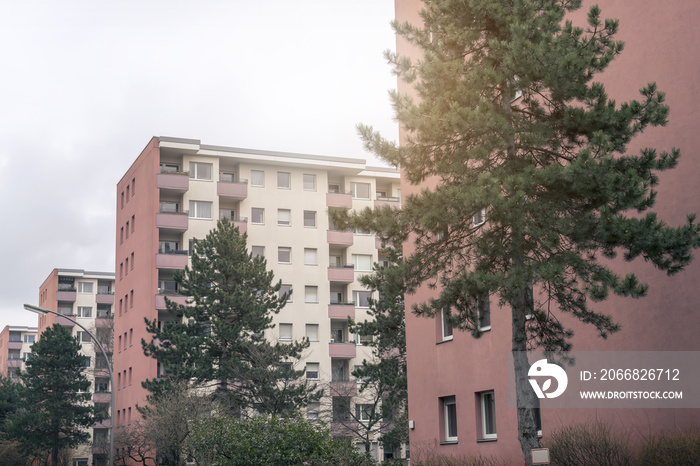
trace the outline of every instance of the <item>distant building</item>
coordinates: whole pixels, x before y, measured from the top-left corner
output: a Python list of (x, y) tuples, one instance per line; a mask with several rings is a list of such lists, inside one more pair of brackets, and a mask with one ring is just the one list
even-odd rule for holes
[[(490, 326), (478, 341), (469, 334), (442, 326), (440, 313), (433, 319), (419, 318), (407, 310), (406, 317), (410, 443), (412, 453), (433, 448), (435, 454), (458, 456), (470, 454), (494, 455), (516, 463), (523, 462), (517, 435), (517, 413), (508, 400), (511, 341), (510, 308), (498, 308), (498, 301), (492, 296)], [(625, 42), (625, 49), (604, 74), (595, 78), (605, 84), (609, 96), (619, 102), (640, 98), (638, 89), (655, 80), (671, 108), (668, 127), (650, 129), (630, 145), (629, 152), (636, 153), (641, 147), (654, 147), (664, 151), (678, 146), (683, 154), (678, 168), (661, 174), (655, 210), (663, 220), (672, 225), (683, 224), (686, 213), (700, 212), (700, 157), (696, 156), (700, 133), (697, 129), (697, 109), (700, 104), (697, 82), (700, 71), (700, 59), (696, 51), (700, 43), (700, 2), (641, 0), (636, 2), (615, 1), (601, 2), (602, 17), (620, 19), (620, 31), (616, 38)], [(604, 340), (598, 337), (594, 329), (564, 315), (562, 324), (575, 330), (574, 351), (698, 351), (700, 320), (697, 304), (700, 300), (700, 258), (696, 249), (696, 260), (683, 272), (670, 278), (640, 260), (630, 264), (618, 260), (613, 267), (622, 274), (633, 269), (641, 281), (651, 284), (648, 296), (642, 299), (614, 298), (594, 305), (596, 310), (610, 315), (623, 329)], [(700, 409), (545, 409), (541, 410), (542, 436), (545, 440), (554, 429), (571, 424), (600, 420), (635, 441), (664, 430), (696, 428), (700, 422)], [(421, 0), (395, 0), (396, 20), (420, 25)], [(414, 295), (406, 295), (406, 310), (436, 294), (426, 287)], [(586, 1), (572, 17), (575, 25), (585, 26), (588, 9), (594, 2)], [(398, 54), (419, 58), (419, 52), (399, 38), (397, 48)], [(403, 195), (415, 194), (429, 185), (413, 186), (402, 182)], [(411, 87), (399, 79), (399, 92), (412, 93)], [(404, 254), (409, 255), (413, 249), (410, 242), (404, 245)], [(401, 141), (407, 134), (400, 128)]]
[[(89, 330), (98, 340), (111, 359), (113, 351), (113, 336), (114, 272), (94, 272), (72, 269), (53, 269), (40, 288), (39, 306), (59, 313), (75, 320)], [(77, 337), (82, 345), (82, 352), (85, 356), (86, 374), (91, 383), (92, 401), (104, 414), (105, 420), (94, 425), (92, 429), (92, 444), (78, 447), (73, 452), (73, 460), (75, 465), (106, 465), (108, 460), (111, 392), (107, 363), (97, 346), (87, 333), (64, 317), (51, 314), (39, 317), (39, 335), (47, 328), (57, 323), (69, 329), (72, 335)]]
[(5, 326), (0, 335), (0, 374), (4, 377), (9, 377), (15, 380), (17, 379), (17, 369), (23, 370), (25, 361), (31, 356), (31, 345), (36, 341), (37, 335), (37, 327), (15, 326)]
[[(117, 185), (115, 332), (116, 426), (128, 426), (137, 415), (136, 406), (145, 404), (148, 392), (140, 385), (142, 381), (168, 375), (155, 359), (144, 356), (140, 341), (152, 339), (145, 329), (144, 318), (167, 322), (177, 318), (166, 310), (165, 297), (184, 304), (187, 297), (179, 295), (172, 273), (188, 265), (192, 239), (204, 237), (225, 216), (247, 234), (250, 251), (266, 258), (268, 267), (293, 295), (283, 310), (274, 317), (275, 327), (265, 332), (270, 341), (310, 340), (310, 347), (295, 368), (305, 369), (306, 377), (325, 387), (327, 398), (306, 408), (306, 418), (315, 419), (340, 406), (354, 410), (361, 409), (362, 403), (357, 400), (357, 384), (351, 375), (353, 368), (371, 355), (359, 337), (348, 332), (347, 317), (361, 321), (367, 318), (369, 292), (363, 289), (358, 280), (361, 275), (371, 273), (373, 263), (383, 260), (375, 236), (359, 231), (337, 231), (329, 221), (326, 211), (334, 206), (358, 209), (380, 205), (400, 206), (399, 172), (395, 169), (367, 167), (364, 160), (206, 145), (197, 140), (153, 137)], [(374, 441), (371, 452), (380, 459), (385, 455)], [(340, 423), (333, 422), (334, 431), (343, 432)]]

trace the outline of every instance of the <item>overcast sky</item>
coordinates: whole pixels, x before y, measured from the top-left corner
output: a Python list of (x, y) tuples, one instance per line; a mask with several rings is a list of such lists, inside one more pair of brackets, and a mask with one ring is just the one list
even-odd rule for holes
[(22, 309), (22, 303), (38, 304), (38, 288), (53, 268), (75, 268), (93, 271), (114, 271), (116, 183), (153, 135), (199, 139), (205, 144), (361, 158), (376, 166), (381, 163), (364, 151), (354, 129), (357, 123), (370, 124), (395, 141), (398, 133), (386, 92), (397, 84), (382, 56), (384, 49), (395, 49), (395, 37), (389, 24), (394, 14), (394, 0), (328, 0), (128, 1), (110, 2), (52, 1), (0, 2), (0, 55), (3, 71), (0, 75), (0, 194), (4, 200), (0, 233), (4, 261), (0, 271), (0, 325), (37, 325), (36, 316)]

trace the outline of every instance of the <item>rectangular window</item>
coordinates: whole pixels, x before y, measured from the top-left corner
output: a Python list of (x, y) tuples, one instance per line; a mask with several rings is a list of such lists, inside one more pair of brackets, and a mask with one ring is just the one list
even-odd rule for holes
[(280, 289), (279, 291), (279, 295), (280, 299), (285, 293), (289, 294), (286, 302), (292, 302), (292, 289), (291, 285), (287, 285), (283, 284)]
[(312, 379), (314, 380), (319, 379), (319, 363), (315, 363), (307, 362), (306, 365), (306, 379)]
[(180, 171), (180, 167), (178, 164), (168, 163), (161, 163), (160, 166), (160, 172), (163, 173), (177, 173)]
[(316, 175), (312, 174), (304, 174), (303, 177), (303, 189), (307, 191), (316, 191)]
[(481, 209), (481, 210), (474, 214), (473, 217), (473, 227), (475, 227), (485, 223), (485, 209)]
[(78, 306), (77, 309), (77, 317), (89, 318), (92, 317), (92, 307), (86, 306)]
[(351, 182), (350, 185), (352, 197), (356, 199), (370, 199), (370, 183), (355, 183)]
[(290, 189), (291, 187), (291, 174), (287, 172), (278, 172), (277, 175), (277, 187), (281, 189)]
[(291, 255), (291, 248), (289, 247), (278, 247), (278, 263), (285, 264), (291, 264), (292, 260)]
[(70, 316), (73, 315), (73, 309), (72, 304), (68, 303), (61, 303), (59, 302), (57, 310), (58, 313), (62, 315), (66, 315)]
[(316, 226), (316, 212), (314, 211), (304, 211), (304, 227), (311, 227), (315, 228)]
[(229, 209), (220, 209), (220, 214), (219, 218), (221, 219), (226, 218), (230, 221), (232, 221), (232, 222), (236, 220), (235, 210)]
[(308, 303), (318, 303), (318, 287), (316, 286), (305, 286), (305, 302)]
[(226, 172), (222, 172), (221, 171), (219, 180), (223, 182), (227, 182), (231, 183), (235, 182), (235, 175), (234, 173)]
[(353, 254), (353, 263), (355, 271), (372, 271), (372, 255), (363, 255)]
[(251, 170), (251, 186), (260, 187), (264, 187), (264, 171), (256, 170)]
[(317, 249), (313, 248), (305, 248), (304, 251), (304, 264), (307, 265), (317, 265)]
[(175, 241), (169, 241), (165, 240), (163, 241), (159, 241), (159, 247), (158, 254), (169, 254), (174, 253), (179, 250), (179, 242)]
[(193, 180), (201, 180), (212, 181), (212, 164), (195, 162), (189, 162), (189, 178)]
[(163, 213), (175, 213), (179, 212), (179, 203), (174, 201), (161, 201), (160, 204), (160, 212)]
[(189, 201), (189, 217), (199, 219), (212, 219), (212, 203), (204, 201)]
[(282, 341), (291, 341), (292, 339), (292, 324), (290, 323), (280, 323), (279, 326), (279, 339)]
[(24, 343), (35, 343), (36, 336), (34, 335), (24, 335)]
[(91, 367), (91, 358), (89, 357), (85, 357), (84, 362), (84, 367), (88, 367), (87, 368)]
[(264, 224), (264, 209), (262, 208), (252, 208), (251, 211), (251, 223), (254, 224)]
[(320, 402), (308, 402), (307, 405), (306, 415), (306, 419), (311, 420), (315, 420), (319, 419), (320, 406)]
[(481, 409), (482, 439), (497, 439), (496, 428), (496, 422), (495, 399), (494, 391), (480, 392)]
[(310, 341), (319, 341), (318, 334), (319, 336), (319, 328), (318, 324), (306, 324), (306, 338)]
[(130, 238), (129, 237), (129, 227), (130, 223), (128, 220), (126, 223), (125, 231), (126, 235), (126, 239)]
[(260, 256), (264, 257), (265, 255), (265, 247), (263, 246), (252, 246), (251, 250), (253, 257), (256, 257)]
[(131, 220), (131, 232), (134, 233), (135, 229), (135, 215), (132, 215)]
[(453, 328), (449, 318), (450, 314), (449, 311), (443, 309), (440, 316), (441, 334), (443, 341), (452, 340), (453, 338)]
[(458, 440), (457, 433), (457, 421), (456, 400), (455, 395), (441, 398), (442, 403), (444, 423), (444, 441), (449, 442), (455, 442)]
[(134, 252), (132, 252), (131, 255), (131, 261), (130, 270), (133, 270), (134, 268)]
[(354, 296), (355, 306), (362, 308), (369, 308), (369, 299), (371, 296), (371, 292), (367, 291), (353, 291)]
[(88, 294), (92, 294), (93, 292), (93, 283), (91, 282), (78, 282), (78, 291), (79, 293)]
[(291, 226), (291, 211), (288, 209), (278, 209), (278, 223), (277, 221), (278, 226)]
[(490, 305), (489, 296), (488, 292), (480, 294), (477, 300), (478, 309), (479, 325), (480, 331), (486, 331), (491, 329), (490, 316)]
[(120, 244), (123, 243), (124, 239), (124, 227), (121, 227), (120, 234)]
[(369, 421), (373, 419), (374, 415), (374, 406), (371, 404), (356, 404), (355, 408), (356, 410), (356, 419), (363, 421)]

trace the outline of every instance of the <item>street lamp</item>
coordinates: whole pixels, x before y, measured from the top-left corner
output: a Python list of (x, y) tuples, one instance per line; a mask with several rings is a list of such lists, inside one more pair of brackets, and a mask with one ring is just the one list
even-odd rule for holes
[(111, 387), (110, 428), (109, 466), (113, 466), (114, 454), (114, 420), (115, 398), (115, 389), (113, 375), (110, 363), (106, 353), (104, 349), (100, 343), (90, 331), (78, 322), (67, 316), (51, 310), (35, 306), (28, 304), (24, 304), (24, 309), (35, 313), (44, 316), (49, 313), (62, 317), (71, 322), (77, 325), (87, 333), (98, 346), (106, 361)]

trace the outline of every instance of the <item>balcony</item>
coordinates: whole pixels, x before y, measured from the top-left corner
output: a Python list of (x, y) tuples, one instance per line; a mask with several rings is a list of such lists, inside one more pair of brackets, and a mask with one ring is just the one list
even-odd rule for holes
[(376, 208), (386, 206), (392, 207), (398, 209), (400, 208), (400, 197), (378, 197), (374, 202), (374, 207)]
[(71, 289), (73, 290), (58, 290), (56, 293), (56, 300), (59, 301), (71, 302), (75, 302), (76, 300), (77, 293), (75, 289)]
[[(58, 315), (56, 316), (55, 317), (55, 323), (59, 324), (66, 327), (72, 327), (76, 324), (62, 316)], [(72, 315), (67, 317), (74, 319), (78, 316)]]
[(346, 321), (349, 318), (355, 319), (355, 302), (349, 303), (331, 303), (328, 307), (328, 317), (332, 319), (338, 319)]
[(156, 269), (177, 269), (182, 270), (188, 265), (188, 251), (182, 250), (176, 250), (166, 253), (156, 253)]
[(22, 360), (20, 359), (9, 359), (7, 362), (7, 367), (10, 368), (16, 368), (21, 367), (22, 363)]
[(99, 304), (106, 304), (113, 305), (114, 303), (114, 296), (113, 292), (98, 292), (96, 295), (96, 303)]
[(241, 217), (239, 218), (229, 218), (230, 221), (231, 219), (232, 224), (239, 229), (239, 233), (242, 235), (247, 232), (248, 221), (248, 217)]
[(329, 245), (343, 246), (345, 247), (353, 245), (353, 231), (347, 231), (327, 230), (327, 241)]
[(332, 358), (336, 358), (351, 359), (356, 357), (356, 347), (354, 343), (329, 343), (329, 356)]
[(157, 174), (157, 186), (159, 189), (182, 193), (188, 191), (189, 187), (189, 175), (185, 172), (165, 172)]
[(23, 345), (22, 341), (9, 341), (7, 344), (7, 349), (12, 350), (21, 350)]
[(100, 422), (96, 423), (91, 427), (94, 429), (109, 429), (111, 426), (111, 420), (108, 414), (105, 419)]
[(331, 282), (336, 282), (348, 284), (354, 281), (354, 265), (344, 265), (342, 266), (332, 266), (328, 268), (328, 280)]
[(355, 381), (351, 381), (331, 381), (330, 386), (330, 396), (357, 396), (357, 384)]
[(188, 212), (159, 212), (156, 216), (156, 227), (162, 230), (167, 230), (175, 232), (185, 232), (188, 228)]
[(111, 317), (99, 317), (95, 319), (95, 327), (98, 328), (108, 328), (112, 326), (113, 320)]
[(110, 404), (111, 402), (111, 392), (95, 392), (92, 397), (93, 403), (99, 403)]
[(248, 192), (248, 180), (242, 180), (240, 181), (221, 181), (217, 182), (217, 192), (218, 196), (240, 201), (247, 198)]
[(187, 305), (187, 297), (185, 296), (174, 294), (155, 294), (155, 306), (157, 310), (168, 310), (165, 301), (166, 295), (168, 299), (180, 305)]
[(332, 208), (345, 208), (352, 209), (352, 198), (351, 194), (339, 193), (327, 193), (326, 198), (326, 203), (327, 207)]

